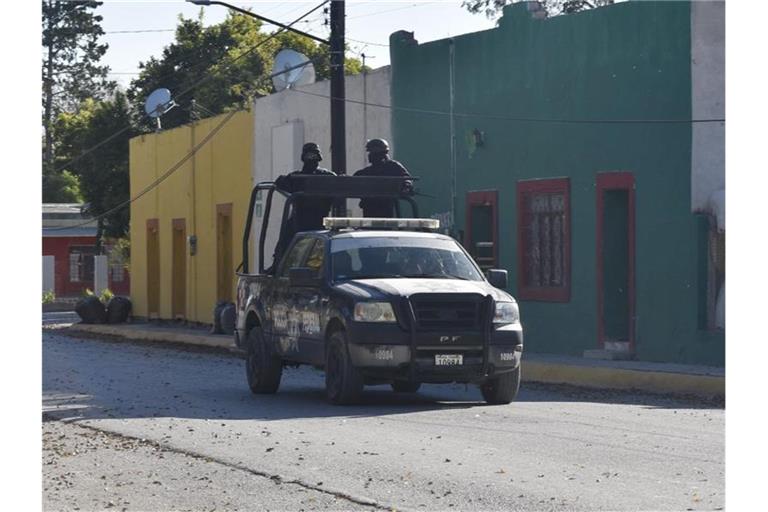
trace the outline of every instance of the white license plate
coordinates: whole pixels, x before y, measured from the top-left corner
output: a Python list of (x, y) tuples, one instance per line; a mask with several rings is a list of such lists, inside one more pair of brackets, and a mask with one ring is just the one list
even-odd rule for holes
[(463, 365), (463, 355), (459, 354), (435, 354), (435, 366), (446, 366)]

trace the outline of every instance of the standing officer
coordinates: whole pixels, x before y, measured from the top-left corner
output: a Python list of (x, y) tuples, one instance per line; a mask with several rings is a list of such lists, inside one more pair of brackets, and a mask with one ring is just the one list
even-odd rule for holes
[[(327, 216), (332, 205), (332, 199), (325, 197), (298, 197), (294, 200), (292, 213), (283, 226), (278, 243), (275, 250), (274, 260), (276, 264), (296, 232), (315, 230), (323, 228), (322, 219)], [(335, 172), (319, 167), (322, 157), (318, 143), (308, 142), (302, 146), (301, 159), (303, 163), (303, 169), (278, 177), (275, 183), (276, 187), (289, 193), (303, 191), (303, 184), (301, 180), (293, 178), (297, 176), (336, 176)]]
[[(368, 161), (372, 164), (356, 172), (353, 176), (388, 176), (399, 177), (404, 176), (411, 177), (410, 173), (400, 162), (390, 159), (389, 154), (389, 145), (385, 139), (370, 139), (366, 144), (366, 150), (368, 153)], [(396, 212), (396, 200), (391, 199), (373, 198), (365, 198), (360, 201), (360, 206), (363, 210), (364, 217), (394, 217)], [(408, 189), (412, 188), (412, 183), (406, 180), (405, 185)]]

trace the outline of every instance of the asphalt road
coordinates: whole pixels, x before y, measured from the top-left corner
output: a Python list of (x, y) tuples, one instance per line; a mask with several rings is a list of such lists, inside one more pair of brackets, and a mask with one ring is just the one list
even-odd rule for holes
[(243, 361), (232, 355), (173, 347), (70, 337), (49, 328), (43, 333), (43, 412), (44, 505), (46, 510), (222, 510), (305, 509), (492, 510), (711, 510), (724, 508), (724, 410), (713, 405), (644, 395), (589, 392), (524, 384), (517, 402), (506, 406), (485, 406), (477, 390), (458, 385), (424, 386), (418, 394), (395, 394), (384, 386), (367, 388), (365, 406), (335, 407), (324, 402), (322, 373), (311, 369), (287, 369), (278, 395), (253, 397), (246, 387)]

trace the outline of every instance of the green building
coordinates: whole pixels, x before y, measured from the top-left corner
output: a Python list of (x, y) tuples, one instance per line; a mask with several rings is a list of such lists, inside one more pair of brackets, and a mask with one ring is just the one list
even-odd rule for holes
[(520, 302), (528, 351), (724, 366), (724, 4), (720, 2), (674, 2), (630, 1), (575, 14), (547, 18), (537, 1), (507, 5), (496, 29), (420, 44), (410, 32), (398, 31), (390, 37), (392, 72), (392, 119), (395, 156), (420, 178), (419, 189), (430, 196), (419, 200), (424, 212), (441, 219), (449, 231), (461, 240), (482, 266), (509, 269), (510, 289)]

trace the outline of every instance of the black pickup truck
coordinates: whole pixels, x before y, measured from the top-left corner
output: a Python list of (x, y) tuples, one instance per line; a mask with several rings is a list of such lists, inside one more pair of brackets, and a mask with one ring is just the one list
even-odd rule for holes
[[(259, 274), (248, 273), (249, 221), (244, 238), (244, 269), (238, 274), (236, 344), (246, 351), (246, 375), (253, 393), (276, 393), (280, 384), (283, 365), (306, 364), (324, 369), (327, 399), (338, 405), (358, 402), (364, 385), (390, 384), (396, 392), (416, 392), (421, 383), (478, 383), (485, 401), (492, 404), (511, 403), (519, 390), (523, 339), (517, 304), (512, 296), (500, 289), (506, 287), (507, 271), (491, 269), (486, 276), (459, 243), (448, 236), (434, 232), (437, 220), (412, 218), (374, 219), (326, 217), (324, 230), (297, 233), (280, 260), (266, 273), (263, 265), (264, 234), (268, 220), (268, 211), (261, 229)], [(348, 197), (368, 197), (399, 196), (399, 186), (363, 186), (344, 177), (322, 177), (338, 183), (329, 194)], [(272, 184), (259, 184), (256, 188), (270, 191), (266, 203), (271, 203)], [(411, 205), (416, 214), (415, 201), (403, 196)]]

